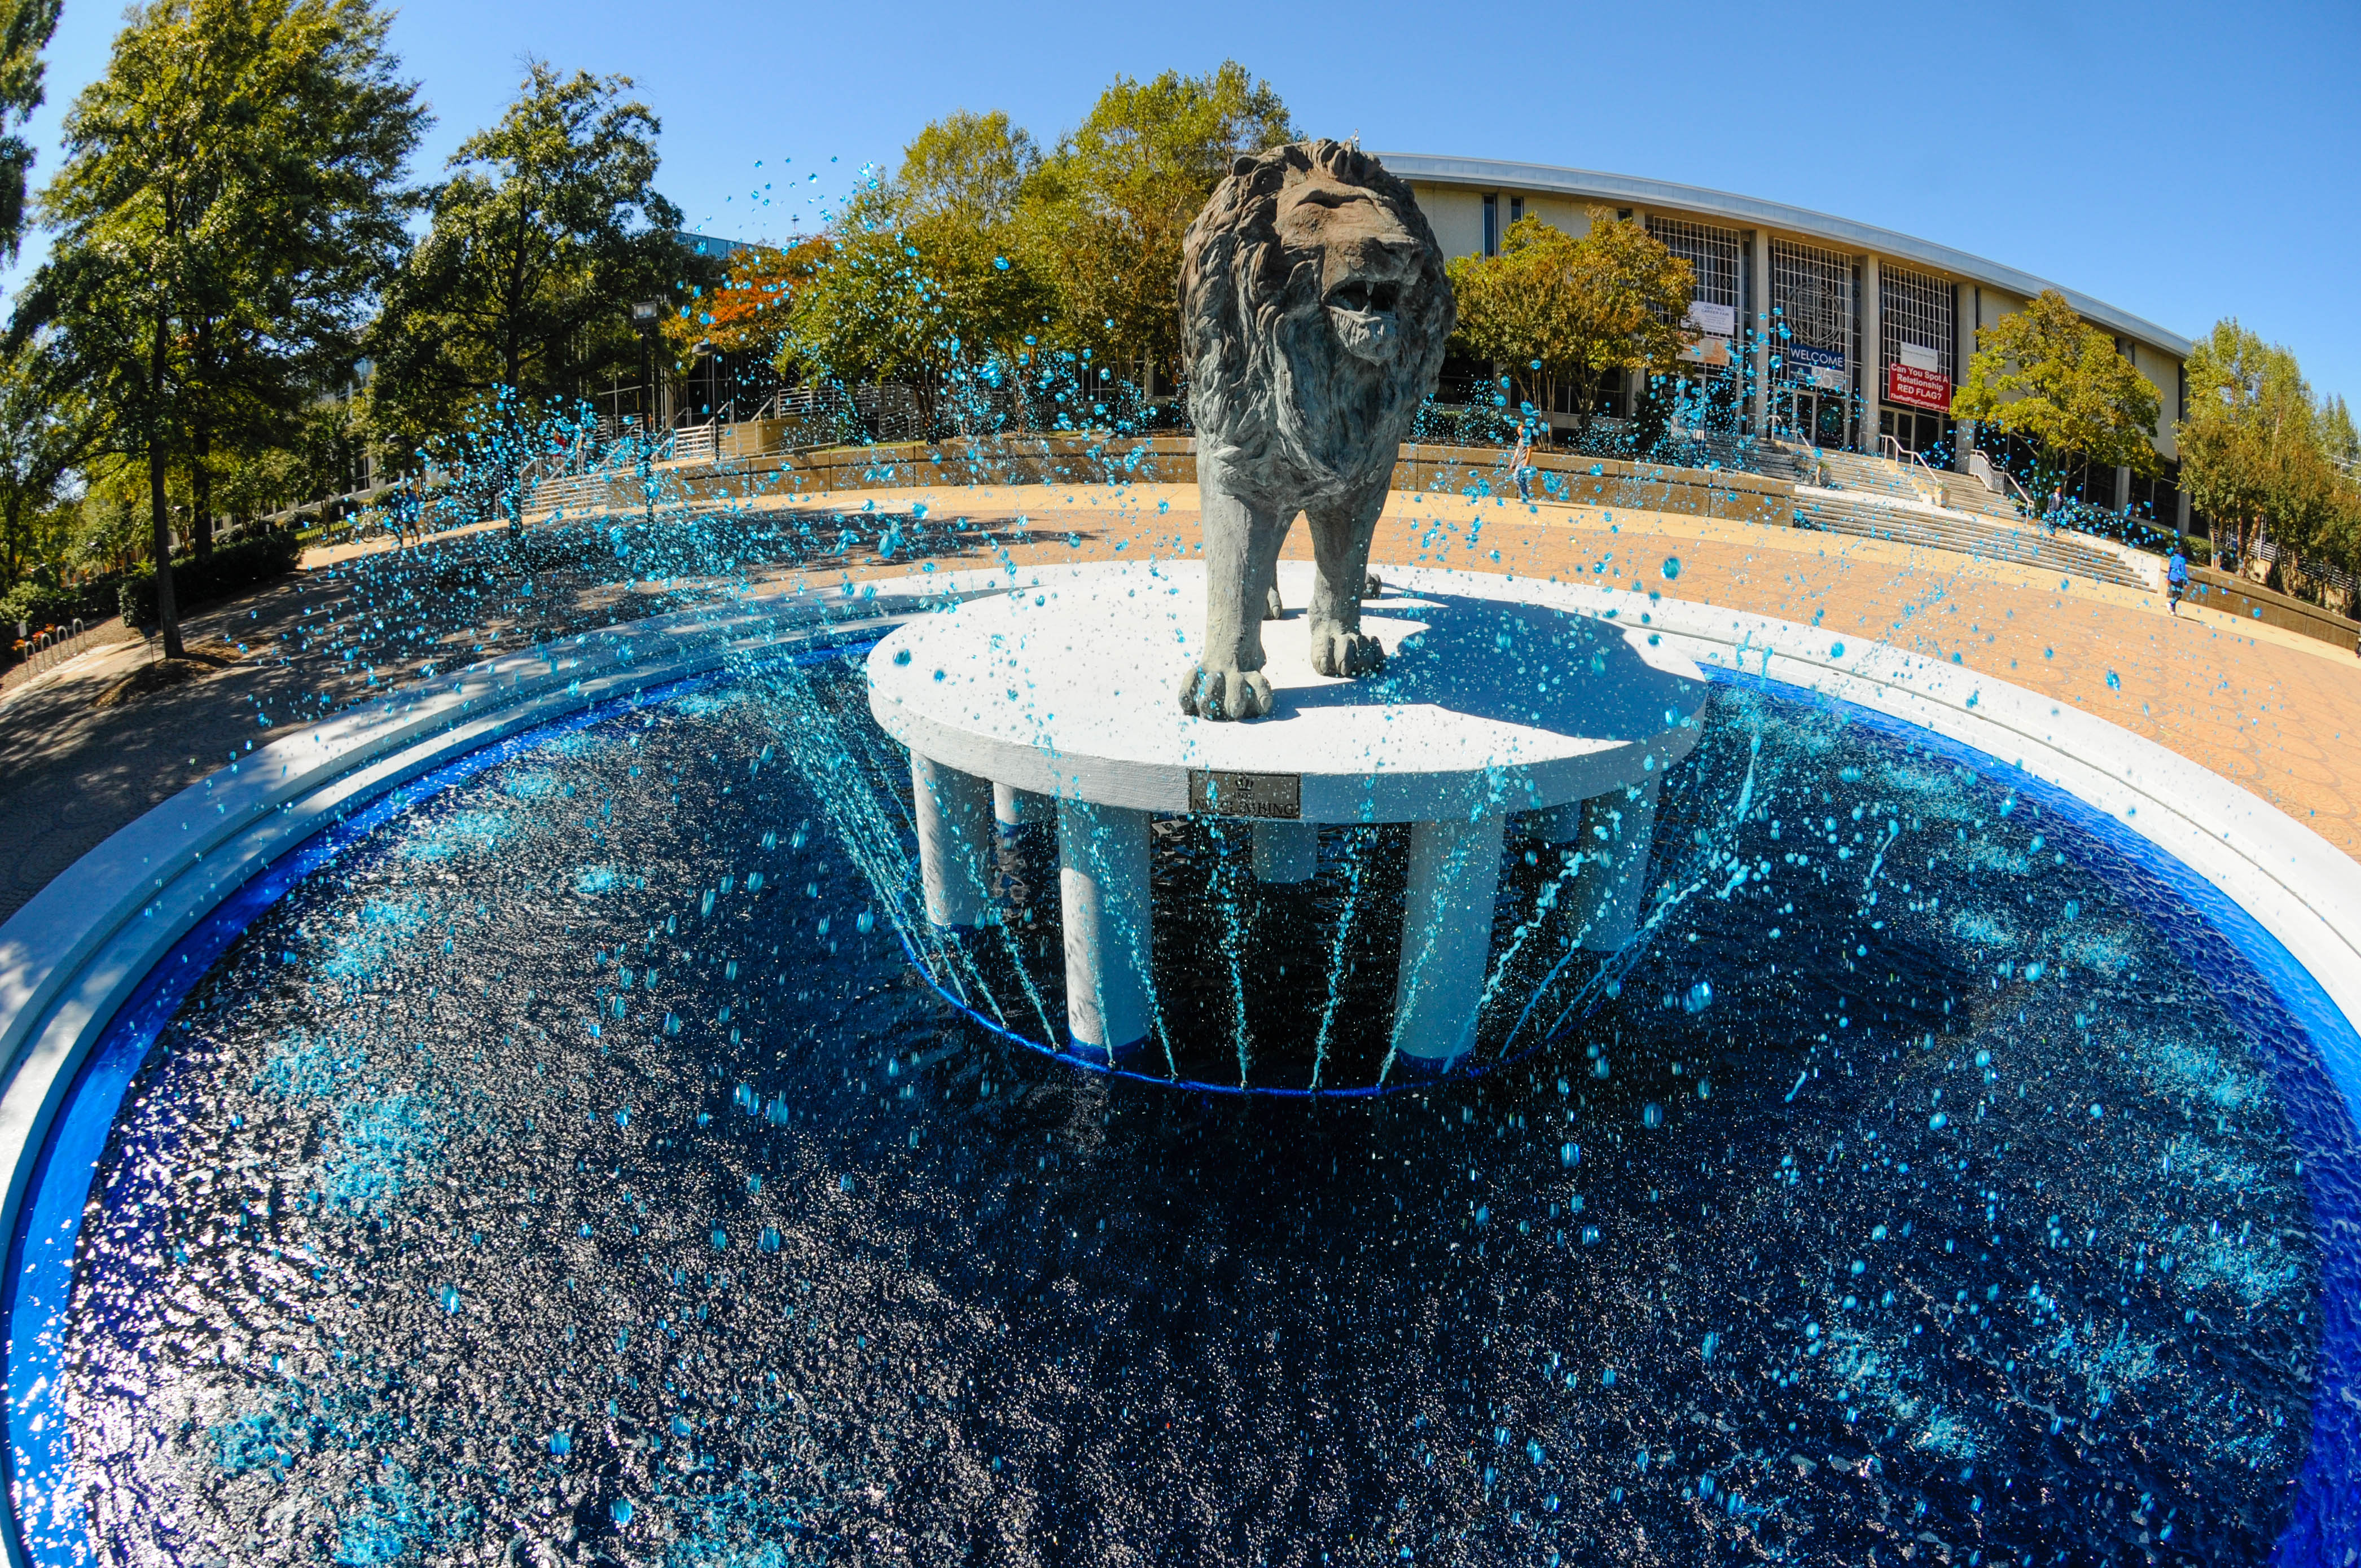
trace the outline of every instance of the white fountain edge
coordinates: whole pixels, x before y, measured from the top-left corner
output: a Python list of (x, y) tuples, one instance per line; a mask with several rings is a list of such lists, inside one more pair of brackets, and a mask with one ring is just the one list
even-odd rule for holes
[[(0, 1233), (12, 1236), (49, 1122), (86, 1054), (140, 979), (197, 923), (282, 851), (333, 823), (347, 806), (504, 737), (605, 700), (718, 667), (733, 655), (859, 634), (977, 594), (1048, 586), (1088, 573), (1171, 569), (1143, 563), (920, 574), (821, 594), (751, 599), (627, 622), (485, 661), (276, 739), (152, 809), (82, 857), (0, 927), (0, 1165), (6, 1172)], [(2241, 786), (2106, 720), (1989, 675), (1791, 621), (1620, 589), (1430, 568), (1378, 565), (1388, 585), (1549, 604), (1645, 625), (1703, 665), (1736, 670), (1856, 704), (2009, 762), (2117, 819), (2211, 883), (2279, 940), (2361, 1032), (2361, 868), (2332, 844)], [(2361, 1128), (2361, 1065), (2321, 1040), (2324, 1064)], [(12, 1496), (5, 1541), (11, 1564), (26, 1563)]]

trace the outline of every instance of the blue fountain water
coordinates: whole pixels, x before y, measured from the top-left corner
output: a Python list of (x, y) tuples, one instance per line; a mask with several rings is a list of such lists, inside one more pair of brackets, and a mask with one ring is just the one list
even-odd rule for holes
[[(1568, 965), (1540, 901), (1554, 869), (1518, 847), (1503, 874), (1498, 985), (1481, 1077), (1374, 1099), (1209, 1096), (1053, 1061), (1055, 912), (1027, 896), (1039, 847), (1011, 844), (1012, 917), (981, 953), (913, 928), (898, 760), (865, 725), (850, 666), (821, 664), (713, 681), (486, 753), (375, 808), (247, 890), (153, 976), (77, 1086), (21, 1245), (15, 1392), (60, 1422), (16, 1440), (46, 1561), (71, 1561), (86, 1530), (140, 1561), (396, 1561), (481, 1547), (673, 1563), (909, 1553), (1246, 1560), (1682, 1561), (1723, 1549), (1829, 1561), (1909, 1542), (1973, 1556), (2326, 1561), (2352, 1537), (2350, 1418), (2315, 1390), (2354, 1387), (2353, 1260), (2322, 1243), (2355, 1212), (2350, 1121), (2318, 1065), (2335, 1015), (2281, 952), (2189, 875), (2094, 816), (1982, 759), (1748, 682), (1723, 687), (1701, 747), (1668, 784), (1655, 881), (1675, 889), (1645, 942), (1611, 963)], [(1334, 835), (1311, 898), (1272, 908), (1211, 831), (1179, 825), (1158, 850), (1168, 948), (1285, 929), (1324, 988), (1159, 969), (1178, 1047), (1280, 1086), (1325, 1048), (1348, 1062), (1385, 905), (1400, 888), (1383, 835)]]

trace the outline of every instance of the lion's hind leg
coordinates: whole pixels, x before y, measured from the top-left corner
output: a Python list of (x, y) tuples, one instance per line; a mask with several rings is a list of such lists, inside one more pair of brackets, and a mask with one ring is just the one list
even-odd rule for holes
[(1361, 631), (1361, 598), (1368, 581), (1367, 565), (1373, 532), (1388, 490), (1383, 483), (1338, 505), (1305, 512), (1314, 548), (1316, 577), (1310, 610), (1309, 643), (1312, 666), (1320, 674), (1344, 677), (1358, 676), (1383, 668), (1386, 653), (1377, 639)]

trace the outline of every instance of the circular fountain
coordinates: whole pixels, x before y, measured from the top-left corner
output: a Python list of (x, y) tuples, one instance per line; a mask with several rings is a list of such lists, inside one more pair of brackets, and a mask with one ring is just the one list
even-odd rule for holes
[[(1529, 596), (1619, 645), (1705, 677), (1686, 754), (1665, 762), (1641, 938), (1598, 955), (1555, 929), (1549, 959), (1588, 970), (1542, 1044), (1482, 1036), (1478, 1075), (1378, 1099), (1200, 1098), (1033, 1056), (994, 1029), (980, 937), (1016, 934), (1027, 905), (994, 894), (1002, 923), (945, 937), (928, 918), (907, 753), (866, 718), (879, 651), (1010, 588), (1005, 574), (933, 575), (834, 603), (752, 604), (513, 657), (423, 700), (262, 746), (207, 791), (218, 828), (179, 803), (64, 890), (86, 916), (8, 928), (59, 944), (31, 1036), (0, 1111), (23, 1128), (10, 1311), (14, 1497), (35, 1560), (72, 1562), (94, 1535), (159, 1560), (315, 1552), (378, 1562), (477, 1549), (654, 1563), (879, 1539), (1216, 1557), (1324, 1551), (1511, 1562), (1647, 1539), (1694, 1550), (1867, 1552), (1898, 1513), (1961, 1559), (2151, 1546), (2213, 1560), (2336, 1561), (2348, 1540), (2356, 1257), (2335, 1238), (2350, 1208), (2356, 1051), (2331, 953), (2357, 928), (2301, 829), (2150, 746), (1993, 682), (1797, 627), (1613, 590), (1488, 584), (1496, 609)], [(1149, 894), (1168, 961), (1205, 935), (1204, 903), (1410, 882), (1372, 827), (1331, 831), (1310, 885), (1262, 882), (1247, 834), (1161, 812)], [(1504, 844), (1493, 978), (1565, 866)], [(1448, 602), (1464, 580), (1391, 568), (1388, 615)], [(1364, 996), (1391, 993), (1400, 924), (1370, 916)], [(1231, 983), (1188, 964), (1158, 975), (1168, 1014), (1193, 982), (1224, 1013)], [(1027, 574), (1027, 591), (1087, 593), (1081, 571)], [(1206, 1523), (1171, 1508), (1195, 1494), (1241, 1497)], [(1054, 1014), (1059, 964), (1031, 971)]]

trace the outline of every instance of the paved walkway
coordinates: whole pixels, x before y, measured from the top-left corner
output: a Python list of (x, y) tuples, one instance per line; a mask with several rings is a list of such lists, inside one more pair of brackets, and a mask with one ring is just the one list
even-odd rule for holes
[[(2318, 641), (2194, 609), (2174, 619), (2153, 595), (1956, 554), (1675, 514), (1399, 494), (1379, 526), (1375, 560), (1614, 583), (1826, 626), (1963, 663), (2097, 713), (2239, 782), (2361, 861), (2361, 659)], [(587, 571), (452, 568), (429, 553), (342, 549), (304, 575), (191, 618), (188, 639), (216, 655), (188, 679), (151, 691), (133, 677), (155, 658), (149, 642), (87, 653), (0, 697), (0, 919), (109, 833), (269, 733), (258, 718), (297, 723), (492, 649), (692, 602), (719, 585), (701, 579), (642, 584), (629, 593)], [(995, 489), (893, 490), (808, 500), (766, 499), (757, 510), (842, 518), (814, 531), (831, 554), (754, 569), (769, 590), (907, 573), (917, 554), (947, 567), (1184, 556), (1200, 545), (1194, 487), (1027, 487)], [(875, 548), (889, 521), (902, 537), (893, 560)], [(1308, 558), (1308, 537), (1298, 528), (1290, 554)]]

